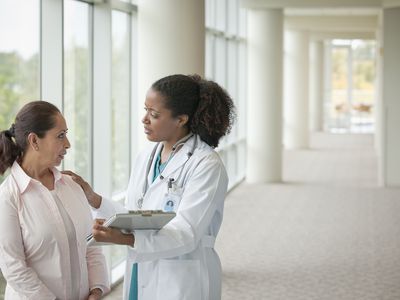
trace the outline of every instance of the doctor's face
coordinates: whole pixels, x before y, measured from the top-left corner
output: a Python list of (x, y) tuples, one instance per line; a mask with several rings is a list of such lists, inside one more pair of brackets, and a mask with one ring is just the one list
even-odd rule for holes
[(175, 136), (179, 128), (179, 122), (178, 118), (173, 118), (171, 110), (164, 107), (164, 97), (158, 92), (151, 89), (147, 92), (144, 108), (145, 110), (145, 114), (141, 122), (144, 124), (144, 132), (149, 140), (155, 142), (167, 141), (175, 138)]

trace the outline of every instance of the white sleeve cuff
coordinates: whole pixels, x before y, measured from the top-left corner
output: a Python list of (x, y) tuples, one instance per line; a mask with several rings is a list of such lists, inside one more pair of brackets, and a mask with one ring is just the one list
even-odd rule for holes
[(93, 217), (95, 218), (102, 219), (108, 219), (117, 213), (124, 213), (128, 211), (123, 206), (116, 202), (110, 200), (104, 197), (102, 197), (101, 205), (98, 209), (94, 209), (92, 208)]

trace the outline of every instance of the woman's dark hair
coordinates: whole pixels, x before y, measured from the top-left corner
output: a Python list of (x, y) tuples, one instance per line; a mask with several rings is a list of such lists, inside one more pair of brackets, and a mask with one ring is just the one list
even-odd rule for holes
[(25, 151), (26, 151), (28, 144), (27, 138), (30, 133), (35, 133), (39, 138), (43, 138), (48, 130), (54, 128), (55, 124), (55, 116), (60, 112), (57, 107), (50, 103), (43, 101), (34, 101), (25, 105), (18, 113), (15, 119), (15, 123), (11, 125), (10, 129), (6, 130), (0, 132), (0, 175), (4, 174), (7, 169), (12, 166), (15, 160), (22, 156)]
[(215, 82), (203, 79), (198, 75), (184, 75), (178, 74), (165, 77), (155, 82), (151, 88), (155, 91), (159, 92), (165, 99), (165, 105), (172, 113), (173, 118), (185, 114), (189, 116), (188, 126), (191, 132), (199, 135), (202, 140), (212, 147), (217, 147), (221, 137), (229, 133), (235, 118), (235, 111), (234, 104), (228, 93)]

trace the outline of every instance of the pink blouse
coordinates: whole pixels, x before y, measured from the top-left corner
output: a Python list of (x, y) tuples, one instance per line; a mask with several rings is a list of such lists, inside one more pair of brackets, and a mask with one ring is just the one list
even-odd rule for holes
[(76, 300), (71, 298), (71, 278), (76, 275), (80, 275), (79, 299), (87, 299), (90, 290), (96, 287), (102, 288), (104, 292), (109, 291), (109, 284), (105, 259), (99, 247), (86, 247), (86, 237), (91, 231), (93, 222), (89, 206), (82, 190), (70, 177), (62, 174), (56, 168), (52, 169), (55, 179), (54, 191), (72, 220), (76, 233), (80, 274), (71, 274), (70, 253), (66, 229), (58, 207), (50, 191), (38, 181), (28, 176), (15, 161), (10, 174), (0, 186), (0, 268), (7, 282), (5, 298), (14, 300), (23, 299), (55, 299)]

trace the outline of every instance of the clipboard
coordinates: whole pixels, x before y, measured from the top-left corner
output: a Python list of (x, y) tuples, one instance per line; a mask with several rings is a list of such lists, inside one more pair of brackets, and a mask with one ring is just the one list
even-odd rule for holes
[[(127, 213), (120, 213), (113, 216), (106, 221), (102, 226), (121, 229), (124, 232), (130, 232), (136, 230), (158, 230), (163, 227), (176, 216), (176, 212), (165, 212), (161, 210), (138, 210), (136, 211), (130, 211)], [(96, 242), (92, 234), (88, 235), (86, 240), (88, 246), (95, 245), (113, 245), (112, 243)]]

